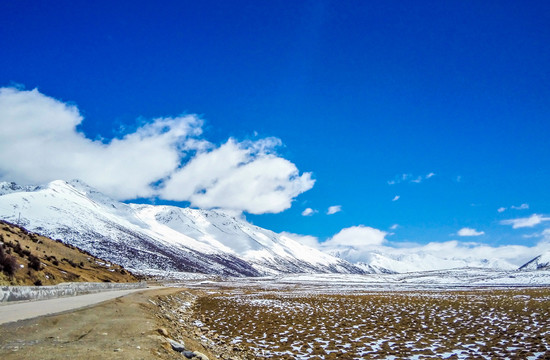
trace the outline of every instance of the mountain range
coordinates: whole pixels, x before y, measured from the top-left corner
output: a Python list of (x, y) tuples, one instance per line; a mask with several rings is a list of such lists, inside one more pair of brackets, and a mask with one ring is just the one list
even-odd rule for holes
[[(204, 210), (162, 205), (134, 204), (116, 201), (78, 180), (68, 182), (58, 180), (42, 186), (21, 186), (11, 182), (0, 182), (0, 218), (42, 235), (57, 239), (85, 250), (94, 255), (143, 274), (156, 274), (164, 272), (189, 272), (236, 276), (258, 276), (300, 273), (386, 274), (468, 267), (498, 268), (508, 270), (517, 268), (508, 263), (483, 259), (443, 259), (427, 254), (410, 254), (398, 256), (372, 252), (367, 262), (351, 263), (345, 260), (348, 254), (344, 251), (326, 253), (300, 243), (284, 232), (280, 234), (251, 224), (244, 219), (221, 210)], [(523, 266), (524, 271), (548, 267), (548, 255), (543, 254)]]
[(346, 261), (301, 244), (287, 236), (258, 227), (222, 211), (194, 209), (160, 205), (127, 204), (113, 200), (78, 180), (70, 182), (54, 181), (44, 186), (23, 186), (5, 182), (0, 184), (0, 218), (24, 227), (31, 231), (74, 245), (95, 255), (141, 273), (155, 273), (159, 271), (192, 272), (238, 276), (255, 276), (285, 273), (364, 273), (361, 269)]

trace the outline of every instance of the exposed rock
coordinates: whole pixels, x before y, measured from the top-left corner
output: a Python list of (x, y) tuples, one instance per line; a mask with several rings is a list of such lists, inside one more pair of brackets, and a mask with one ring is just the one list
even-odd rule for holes
[(205, 355), (200, 352), (196, 351), (194, 353), (195, 357), (199, 360), (209, 360), (209, 358)]
[(169, 335), (167, 330), (165, 329), (167, 328), (160, 328), (157, 330), (159, 334), (165, 337), (168, 337)]
[(185, 346), (184, 344), (168, 338), (169, 339), (167, 339), (171, 346), (173, 350), (178, 351), (176, 352), (181, 352), (185, 351)]
[[(171, 338), (184, 341), (186, 349), (180, 352), (182, 359), (202, 360), (209, 359), (214, 353), (216, 358), (227, 360), (234, 360), (257, 359), (252, 353), (240, 347), (237, 352), (232, 349), (237, 345), (227, 342), (221, 338), (207, 326), (204, 325), (203, 321), (216, 321), (209, 318), (208, 320), (199, 313), (194, 313), (195, 303), (199, 296), (188, 292), (182, 292), (178, 294), (157, 299), (155, 306), (158, 312), (159, 326), (165, 327), (170, 334)], [(169, 344), (169, 337), (165, 336), (155, 335), (167, 345)], [(170, 314), (171, 321), (163, 315)], [(205, 334), (200, 330), (204, 327)]]
[(183, 353), (182, 353), (186, 358), (190, 359), (196, 357), (195, 353), (191, 351), (183, 351)]

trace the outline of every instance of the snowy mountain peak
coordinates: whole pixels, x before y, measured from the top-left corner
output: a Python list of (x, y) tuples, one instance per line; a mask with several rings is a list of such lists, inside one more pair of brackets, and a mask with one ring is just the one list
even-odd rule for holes
[[(442, 257), (423, 252), (409, 252), (405, 249), (388, 248), (388, 252), (372, 251), (366, 253), (350, 246), (326, 253), (304, 245), (293, 239), (290, 235), (278, 234), (251, 224), (244, 219), (221, 210), (203, 210), (161, 205), (129, 204), (119, 202), (78, 180), (65, 181), (57, 180), (42, 186), (21, 186), (14, 183), (0, 183), (0, 218), (25, 227), (40, 234), (60, 239), (111, 261), (142, 272), (179, 271), (251, 276), (287, 273), (401, 273), (470, 267), (514, 270), (518, 267), (499, 259)], [(521, 267), (525, 269), (543, 268), (550, 263), (550, 255), (544, 254)]]
[(253, 225), (242, 219), (234, 217), (222, 211), (189, 209), (170, 206), (127, 204), (116, 201), (78, 180), (66, 181), (56, 180), (44, 186), (23, 187), (13, 183), (0, 183), (0, 218), (24, 226), (30, 230), (53, 238), (57, 238), (88, 251), (95, 255), (144, 273), (157, 273), (161, 271), (178, 271), (251, 276), (286, 273), (363, 273), (361, 269), (347, 262), (303, 245), (288, 237)]
[(7, 194), (13, 193), (14, 192), (18, 192), (33, 191), (40, 187), (36, 186), (23, 186), (19, 185), (14, 182), (0, 182), (0, 196)]
[(519, 268), (521, 270), (550, 270), (550, 251), (547, 251), (542, 254), (534, 258)]

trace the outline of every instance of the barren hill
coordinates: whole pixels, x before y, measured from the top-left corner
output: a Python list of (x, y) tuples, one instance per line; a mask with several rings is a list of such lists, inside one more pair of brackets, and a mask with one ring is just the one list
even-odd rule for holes
[(73, 246), (30, 232), (23, 228), (4, 221), (0, 221), (0, 285), (51, 285), (63, 282), (133, 282), (138, 280), (135, 276), (120, 266), (93, 256), (88, 253)]

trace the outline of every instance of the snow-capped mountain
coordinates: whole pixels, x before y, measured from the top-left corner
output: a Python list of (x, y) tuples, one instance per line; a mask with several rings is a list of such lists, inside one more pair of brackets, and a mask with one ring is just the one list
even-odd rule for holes
[(34, 191), (40, 188), (40, 186), (23, 186), (19, 185), (14, 182), (0, 182), (0, 196), (11, 193), (25, 191)]
[(550, 270), (550, 251), (547, 251), (542, 254), (534, 258), (523, 265), (518, 269), (522, 270)]
[(14, 183), (0, 183), (0, 218), (25, 227), (30, 230), (71, 244), (88, 251), (94, 255), (143, 273), (163, 271), (179, 271), (242, 276), (252, 276), (287, 273), (363, 273), (361, 269), (346, 261), (301, 244), (287, 236), (254, 226), (243, 219), (234, 217), (221, 211), (209, 210), (200, 210), (170, 206), (127, 204), (116, 201), (79, 181), (54, 181), (44, 186), (20, 186)]
[[(472, 267), (470, 268), (483, 268), (507, 270), (514, 270), (518, 267), (500, 259), (457, 258), (451, 256), (444, 258), (423, 252), (403, 253), (386, 253), (382, 254), (376, 251), (365, 254), (363, 252), (360, 256), (366, 260), (354, 264), (368, 273), (379, 274), (391, 274), (451, 269)], [(330, 254), (343, 259), (350, 260), (357, 258), (356, 250), (352, 247), (330, 251)]]

